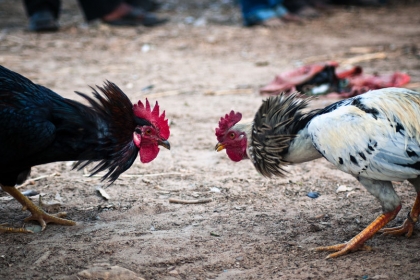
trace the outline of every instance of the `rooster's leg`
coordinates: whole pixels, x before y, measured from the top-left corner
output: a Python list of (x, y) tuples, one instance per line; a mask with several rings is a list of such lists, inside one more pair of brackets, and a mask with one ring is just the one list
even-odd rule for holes
[(364, 178), (358, 178), (359, 182), (374, 196), (380, 201), (383, 209), (383, 213), (361, 232), (354, 237), (347, 243), (335, 245), (315, 248), (318, 251), (338, 251), (327, 256), (327, 259), (344, 255), (350, 252), (358, 250), (370, 250), (370, 247), (364, 245), (364, 242), (371, 238), (373, 235), (386, 225), (389, 221), (393, 220), (401, 209), (401, 205), (400, 200), (393, 188), (392, 183), (388, 181), (381, 181)]
[(408, 213), (407, 218), (401, 226), (390, 228), (386, 228), (380, 231), (384, 233), (384, 234), (391, 235), (401, 235), (406, 234), (406, 238), (411, 236), (413, 232), (414, 226), (418, 220), (420, 213), (420, 192), (418, 192), (417, 195), (416, 199), (411, 211)]
[[(39, 207), (34, 204), (30, 199), (23, 195), (20, 191), (13, 187), (5, 186), (1, 186), (2, 189), (13, 197), (20, 203), (22, 204), (24, 210), (31, 211), (32, 215), (24, 220), (26, 222), (32, 220), (37, 220), (41, 225), (43, 231), (46, 227), (46, 223), (55, 223), (68, 226), (75, 225), (74, 221), (63, 219), (61, 217), (65, 216), (65, 213), (59, 213), (52, 215), (48, 214)], [(22, 231), (18, 229), (7, 230), (8, 228), (6, 227), (6, 231), (11, 232), (25, 232), (26, 230)]]
[(400, 206), (391, 212), (385, 213), (381, 215), (367, 227), (361, 232), (350, 240), (350, 241), (346, 243), (329, 246), (319, 247), (315, 248), (316, 251), (338, 251), (334, 253), (327, 256), (327, 259), (336, 257), (341, 256), (353, 251), (362, 250), (371, 250), (370, 246), (364, 245), (364, 242), (371, 238), (371, 237), (390, 221), (395, 218), (395, 217), (402, 207)]

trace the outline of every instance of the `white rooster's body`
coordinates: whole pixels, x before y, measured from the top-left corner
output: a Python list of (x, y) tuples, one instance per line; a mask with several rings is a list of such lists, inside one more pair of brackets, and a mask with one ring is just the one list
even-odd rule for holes
[(389, 181), (400, 181), (415, 178), (420, 174), (420, 95), (415, 92), (397, 88), (391, 88), (378, 91), (372, 91), (360, 96), (341, 102), (333, 111), (314, 117), (309, 123), (306, 131), (310, 137), (313, 145), (327, 160), (336, 165), (338, 169), (358, 177), (365, 177), (376, 180)]
[(337, 102), (325, 108), (304, 113), (308, 101), (300, 99), (294, 94), (287, 96), (283, 95), (271, 97), (263, 102), (255, 117), (250, 129), (243, 129), (244, 124), (232, 124), (228, 129), (222, 126), (229, 116), (222, 118), (217, 133), (219, 142), (216, 147), (218, 151), (226, 148), (229, 156), (235, 158), (235, 153), (238, 149), (234, 147), (232, 133), (236, 135), (246, 135), (247, 142), (245, 158), (250, 158), (257, 170), (262, 174), (269, 177), (273, 175), (284, 176), (285, 172), (283, 168), (285, 165), (309, 161), (322, 156), (341, 170), (352, 175), (374, 196), (380, 201), (384, 213), (363, 231), (347, 243), (319, 248), (319, 250), (339, 251), (328, 256), (335, 257), (363, 247), (364, 242), (371, 237), (397, 215), (401, 207), (400, 199), (394, 190), (391, 181), (400, 181), (409, 180), (413, 185), (417, 193), (417, 199), (405, 223), (400, 227), (382, 230), (389, 234), (406, 234), (410, 237), (420, 212), (420, 93), (400, 88), (388, 88), (373, 91), (355, 97)]

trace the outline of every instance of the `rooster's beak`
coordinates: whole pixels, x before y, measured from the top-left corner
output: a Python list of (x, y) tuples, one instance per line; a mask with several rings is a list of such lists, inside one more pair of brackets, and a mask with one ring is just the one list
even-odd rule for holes
[(169, 150), (170, 150), (170, 143), (166, 140), (159, 140), (158, 143), (158, 145), (162, 146)]
[(215, 150), (218, 152), (223, 151), (221, 150), (225, 149), (224, 145), (220, 143), (217, 143), (215, 147)]

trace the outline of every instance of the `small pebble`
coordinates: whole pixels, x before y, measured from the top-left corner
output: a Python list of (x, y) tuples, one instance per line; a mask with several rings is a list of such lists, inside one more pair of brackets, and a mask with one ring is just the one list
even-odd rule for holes
[(210, 192), (220, 193), (221, 191), (219, 188), (215, 187), (211, 187), (210, 190)]
[(177, 270), (174, 269), (174, 270), (169, 271), (169, 274), (174, 275), (178, 275), (179, 274)]
[(346, 185), (341, 185), (336, 189), (336, 193), (349, 191), (353, 190), (353, 188), (345, 186)]
[(154, 85), (149, 85), (141, 89), (141, 91), (149, 91), (153, 89), (154, 87)]
[(42, 231), (42, 227), (40, 225), (36, 225), (29, 224), (25, 225), (25, 229), (32, 231), (34, 233), (38, 233)]
[(27, 191), (23, 191), (22, 194), (28, 197), (37, 195), (40, 194), (36, 191), (32, 190), (25, 190)]
[(308, 191), (307, 196), (314, 199), (319, 197), (320, 196), (319, 192), (309, 192)]

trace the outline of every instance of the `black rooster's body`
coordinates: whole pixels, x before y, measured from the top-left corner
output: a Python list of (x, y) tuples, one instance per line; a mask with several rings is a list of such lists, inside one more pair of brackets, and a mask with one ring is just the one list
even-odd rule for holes
[[(59, 161), (78, 161), (77, 166), (82, 167), (94, 161), (99, 161), (98, 165), (94, 168), (93, 173), (108, 170), (103, 179), (108, 179), (112, 182), (122, 173), (132, 165), (140, 149), (133, 141), (133, 133), (138, 127), (152, 125), (151, 121), (136, 116), (133, 111), (133, 105), (126, 95), (115, 85), (110, 82), (106, 82), (104, 88), (98, 87), (102, 94), (93, 89), (95, 100), (82, 93), (77, 93), (87, 99), (91, 106), (87, 106), (75, 101), (64, 98), (47, 88), (33, 83), (25, 77), (0, 66), (0, 183), (5, 191), (9, 192), (16, 184), (20, 184), (25, 181), (29, 174), (32, 166)], [(19, 200), (23, 204), (27, 204)]]
[[(102, 160), (107, 167), (111, 166), (115, 160), (113, 151), (120, 150), (118, 146), (129, 146), (125, 156), (127, 160), (117, 175), (129, 168), (137, 156), (138, 148), (132, 144), (132, 132), (136, 125), (132, 111), (132, 105), (128, 98), (120, 91), (118, 95), (111, 90), (105, 91), (109, 94), (108, 99), (102, 105), (91, 100), (94, 107), (89, 107), (72, 100), (66, 99), (45, 87), (33, 83), (29, 80), (5, 68), (0, 67), (0, 131), (0, 172), (0, 184), (9, 186), (22, 183), (26, 178), (32, 166), (59, 161), (89, 161)], [(127, 107), (118, 118), (112, 114), (118, 104), (112, 104), (112, 98), (121, 98)], [(112, 127), (116, 118), (121, 125), (117, 131)], [(115, 89), (114, 84), (108, 83), (106, 87)], [(124, 136), (115, 132), (125, 132)]]

